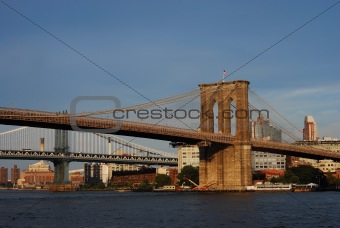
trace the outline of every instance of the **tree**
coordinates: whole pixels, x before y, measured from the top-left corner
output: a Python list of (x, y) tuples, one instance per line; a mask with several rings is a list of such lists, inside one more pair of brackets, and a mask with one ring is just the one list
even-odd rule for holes
[(289, 183), (302, 183), (300, 184), (316, 183), (321, 185), (325, 185), (324, 180), (325, 179), (322, 172), (318, 169), (311, 166), (300, 166), (296, 167), (288, 168), (284, 175), (284, 182)]
[(179, 185), (182, 185), (184, 183), (187, 185), (192, 185), (190, 186), (194, 185), (192, 184), (188, 181), (182, 179), (185, 177), (191, 180), (197, 184), (199, 184), (199, 169), (198, 167), (194, 167), (190, 165), (186, 166), (184, 166), (181, 170), (177, 177), (179, 181)]
[(333, 174), (329, 172), (329, 174), (328, 172), (325, 176), (326, 181), (324, 182), (327, 182), (328, 188), (333, 189), (338, 189), (338, 187), (340, 184), (340, 178), (338, 178), (332, 175)]
[(299, 184), (300, 182), (300, 180), (298, 176), (293, 176), (290, 178), (290, 182), (293, 183)]
[(271, 177), (270, 181), (273, 185), (274, 184), (278, 183), (278, 178), (275, 177)]
[[(299, 179), (301, 184), (315, 183), (317, 178), (320, 174), (320, 170), (311, 166), (297, 166), (299, 167), (294, 167), (290, 169)], [(321, 174), (322, 176), (322, 173)]]
[(290, 181), (293, 176), (296, 176), (294, 172), (290, 169), (286, 169), (288, 170), (284, 173), (284, 176), (285, 182), (290, 182), (288, 183), (292, 182)]
[(152, 186), (147, 179), (144, 179), (141, 183), (138, 188), (138, 190), (143, 191), (150, 191), (152, 190)]
[(170, 185), (172, 181), (170, 177), (168, 175), (164, 174), (158, 174), (155, 178), (155, 182), (157, 187), (163, 187), (165, 185)]
[(105, 189), (105, 185), (101, 180), (96, 186), (95, 188), (100, 189)]

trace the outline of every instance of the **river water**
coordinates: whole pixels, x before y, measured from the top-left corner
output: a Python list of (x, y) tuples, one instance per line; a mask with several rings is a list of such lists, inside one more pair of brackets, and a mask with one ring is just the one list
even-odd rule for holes
[(58, 193), (43, 191), (23, 191), (1, 190), (0, 195), (0, 227), (127, 227), (340, 227), (340, 192), (312, 192), (304, 193), (276, 192), (224, 193), (184, 192), (141, 192), (82, 192)]

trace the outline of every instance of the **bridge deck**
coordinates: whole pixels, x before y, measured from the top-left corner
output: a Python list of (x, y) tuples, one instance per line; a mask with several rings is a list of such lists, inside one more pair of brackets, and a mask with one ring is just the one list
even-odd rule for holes
[(340, 153), (303, 146), (301, 146), (285, 143), (257, 140), (246, 142), (236, 142), (234, 137), (222, 134), (208, 133), (198, 131), (179, 128), (134, 122), (126, 121), (119, 121), (107, 119), (96, 118), (76, 116), (72, 116), (68, 114), (60, 114), (48, 112), (29, 110), (4, 108), (0, 108), (0, 124), (14, 125), (56, 129), (75, 130), (74, 127), (80, 128), (84, 131), (99, 131), (102, 129), (113, 129), (112, 134), (131, 136), (155, 139), (177, 142), (184, 142), (194, 144), (203, 141), (209, 141), (213, 143), (220, 143), (230, 145), (239, 143), (251, 145), (253, 151), (260, 151), (316, 159), (320, 160), (325, 158), (340, 161)]
[(252, 150), (256, 151), (267, 152), (292, 156), (308, 158), (319, 160), (326, 159), (331, 159), (336, 161), (340, 161), (340, 153), (338, 152), (328, 151), (310, 147), (302, 146), (286, 143), (267, 141), (253, 140), (255, 141), (251, 141)]
[(75, 161), (78, 162), (102, 162), (106, 163), (127, 164), (136, 164), (157, 165), (178, 166), (178, 158), (154, 157), (132, 156), (96, 154), (69, 153), (64, 154), (59, 152), (37, 151), (31, 151), (9, 150), (0, 150), (0, 159), (4, 159), (35, 160), (47, 160), (52, 161), (59, 160), (63, 160), (71, 162)]
[(229, 144), (234, 140), (234, 137), (220, 134), (208, 133), (192, 130), (159, 125), (126, 121), (88, 117), (74, 116), (67, 114), (61, 114), (50, 112), (18, 109), (0, 108), (0, 124), (46, 128), (73, 130), (77, 130), (81, 129), (84, 131), (95, 131), (100, 132), (100, 129), (111, 130), (112, 134), (131, 136), (163, 140), (177, 142), (197, 143), (201, 141), (208, 141)]

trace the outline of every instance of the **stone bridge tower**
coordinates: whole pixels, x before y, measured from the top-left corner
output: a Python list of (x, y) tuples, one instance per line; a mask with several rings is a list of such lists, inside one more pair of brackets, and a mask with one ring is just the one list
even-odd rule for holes
[[(230, 82), (222, 82), (211, 84), (200, 84), (201, 107), (200, 126), (201, 131), (206, 132), (214, 132), (214, 105), (218, 104), (218, 113), (217, 117), (218, 125), (218, 134), (232, 135), (232, 119), (236, 120), (235, 133), (235, 143), (228, 145), (215, 143), (204, 147), (200, 147), (200, 166), (199, 170), (200, 186), (212, 182), (216, 182), (216, 185), (211, 185), (218, 190), (241, 191), (252, 184), (251, 153), (251, 147), (249, 141), (249, 121), (248, 98), (248, 88), (249, 82), (239, 80)], [(233, 103), (236, 108), (230, 108)]]

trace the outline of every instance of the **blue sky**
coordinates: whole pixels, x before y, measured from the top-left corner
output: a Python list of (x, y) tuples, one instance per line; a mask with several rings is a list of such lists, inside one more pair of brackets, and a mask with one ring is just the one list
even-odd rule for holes
[[(29, 1), (0, 1), (0, 106), (55, 111), (69, 109), (71, 100), (78, 96), (115, 96), (119, 98), (123, 106), (140, 103), (161, 98), (197, 88), (198, 84), (215, 82), (221, 79), (224, 68), (231, 73), (305, 23), (338, 1), (202, 1), (198, 0), (168, 1), (102, 1), (98, 3), (91, 1)], [(332, 8), (294, 33), (230, 76), (228, 80), (247, 80), (251, 82), (250, 87), (296, 125), (302, 129), (304, 115), (313, 115), (319, 126), (320, 135), (340, 138), (340, 78), (340, 25), (340, 3)], [(6, 3), (22, 14), (113, 75), (112, 77), (5, 5)]]

